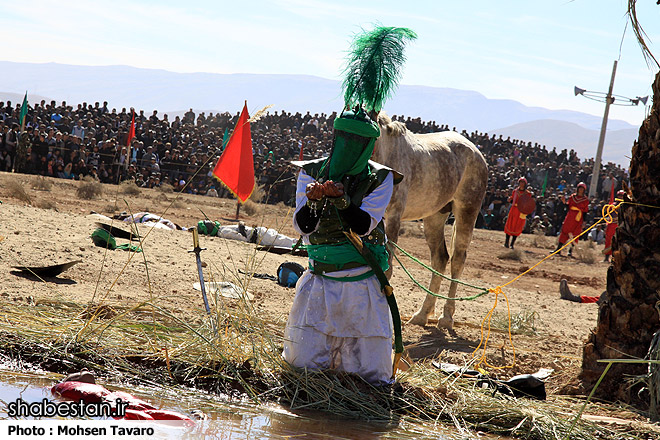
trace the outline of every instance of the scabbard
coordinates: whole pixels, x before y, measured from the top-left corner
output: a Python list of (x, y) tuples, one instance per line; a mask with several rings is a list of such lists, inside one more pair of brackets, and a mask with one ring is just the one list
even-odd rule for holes
[(385, 295), (392, 317), (394, 336), (394, 350), (395, 354), (393, 362), (393, 371), (392, 378), (394, 378), (396, 373), (403, 349), (401, 321), (399, 310), (392, 288), (383, 270), (373, 254), (367, 246), (365, 246), (360, 237), (352, 231), (347, 232), (345, 230), (344, 233), (352, 244), (359, 252), (365, 260), (376, 276), (381, 286), (381, 290)]

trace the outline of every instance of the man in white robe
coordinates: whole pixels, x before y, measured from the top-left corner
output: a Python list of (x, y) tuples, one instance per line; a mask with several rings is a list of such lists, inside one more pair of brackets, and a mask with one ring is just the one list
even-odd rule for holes
[[(391, 382), (393, 374), (392, 355), (392, 320), (386, 297), (374, 272), (359, 255), (345, 256), (351, 252), (351, 245), (342, 240), (342, 231), (349, 229), (361, 236), (386, 260), (383, 217), (392, 194), (395, 177), (400, 180), (399, 174), (381, 165), (367, 161), (373, 150), (373, 141), (379, 133), (377, 126), (370, 121), (373, 133), (354, 129), (355, 121), (345, 124), (337, 117), (335, 128), (355, 142), (362, 138), (365, 142), (342, 149), (336, 145), (329, 159), (298, 163), (304, 166), (298, 177), (294, 226), (301, 235), (310, 255), (310, 267), (296, 284), (296, 293), (285, 332), (284, 359), (294, 366), (315, 369), (332, 369), (358, 374), (371, 384), (386, 384)], [(331, 158), (339, 156), (353, 158), (333, 170)], [(329, 176), (323, 173), (329, 168)]]

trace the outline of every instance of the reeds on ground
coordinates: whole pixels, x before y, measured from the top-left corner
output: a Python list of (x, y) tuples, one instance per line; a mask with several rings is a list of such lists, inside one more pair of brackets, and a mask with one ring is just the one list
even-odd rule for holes
[[(427, 362), (420, 362), (398, 377), (398, 384), (375, 387), (350, 374), (330, 371), (307, 371), (291, 367), (282, 361), (283, 320), (264, 319), (256, 313), (249, 300), (229, 301), (211, 297), (216, 333), (201, 309), (197, 320), (192, 321), (149, 301), (130, 307), (97, 303), (85, 306), (69, 302), (39, 301), (28, 310), (14, 303), (0, 304), (0, 313), (5, 317), (0, 323), (0, 350), (47, 369), (66, 374), (86, 367), (102, 374), (154, 385), (185, 385), (238, 397), (247, 397), (256, 403), (277, 402), (299, 409), (319, 410), (354, 419), (391, 422), (405, 420), (415, 423), (444, 422), (479, 431), (537, 440), (562, 439), (567, 435), (578, 407), (572, 402), (558, 398), (545, 402), (507, 397), (479, 388), (473, 380), (448, 378)], [(588, 440), (636, 437), (580, 420), (569, 438)], [(248, 282), (244, 275), (235, 274)]]
[[(150, 300), (131, 306), (100, 300), (87, 304), (55, 301), (40, 301), (28, 308), (15, 303), (0, 302), (0, 352), (63, 374), (86, 368), (110, 377), (158, 386), (181, 385), (248, 399), (255, 403), (278, 402), (296, 409), (313, 409), (356, 419), (392, 422), (405, 420), (415, 423), (433, 423), (444, 422), (464, 428), (529, 439), (558, 440), (568, 436), (574, 415), (580, 409), (573, 402), (556, 398), (546, 402), (510, 398), (479, 388), (473, 381), (447, 377), (427, 362), (420, 362), (398, 377), (398, 385), (375, 387), (352, 375), (330, 371), (309, 371), (293, 368), (282, 361), (284, 318), (260, 314), (247, 299), (227, 300), (218, 295), (211, 295), (212, 323), (201, 308), (195, 315), (162, 307), (165, 297), (150, 294)], [(231, 254), (229, 263), (213, 263), (209, 280), (230, 280), (246, 293), (263, 257), (255, 251), (240, 266)], [(569, 438), (583, 440), (637, 438), (637, 434), (580, 420)], [(536, 317), (527, 316), (521, 329)], [(139, 241), (144, 250), (148, 233)]]

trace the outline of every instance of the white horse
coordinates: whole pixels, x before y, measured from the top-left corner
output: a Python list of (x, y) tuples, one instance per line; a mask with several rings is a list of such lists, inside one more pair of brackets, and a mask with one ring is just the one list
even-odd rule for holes
[[(473, 230), (486, 190), (488, 175), (487, 163), (479, 150), (466, 138), (454, 132), (445, 132), (426, 134), (415, 134), (409, 131), (404, 124), (392, 121), (386, 114), (382, 113), (377, 116), (382, 135), (377, 140), (373, 159), (402, 173), (405, 179), (396, 186), (386, 213), (386, 233), (389, 240), (397, 242), (401, 221), (423, 219), (425, 237), (431, 252), (431, 266), (440, 273), (444, 272), (450, 256), (445, 242), (444, 227), (449, 214), (453, 213), (455, 218), (451, 246), (451, 277), (455, 279), (461, 276)], [(421, 307), (408, 322), (424, 326), (435, 311), (436, 297), (428, 293)], [(455, 300), (447, 300), (442, 318), (438, 320), (437, 327), (452, 329)], [(442, 278), (436, 275), (432, 275), (429, 290), (438, 293)], [(448, 297), (452, 298), (456, 296), (457, 283), (451, 282)]]

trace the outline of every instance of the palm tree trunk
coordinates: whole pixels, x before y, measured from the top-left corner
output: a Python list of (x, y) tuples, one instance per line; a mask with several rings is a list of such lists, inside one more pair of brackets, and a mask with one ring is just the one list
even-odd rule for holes
[[(600, 304), (596, 329), (592, 332), (583, 350), (583, 363), (580, 378), (586, 390), (590, 390), (604, 369), (605, 364), (597, 363), (597, 359), (618, 358), (645, 358), (655, 331), (660, 330), (660, 320), (654, 304), (660, 299), (660, 209), (624, 204), (619, 209), (619, 223), (612, 245), (612, 263), (607, 272), (607, 289)], [(651, 113), (641, 125), (637, 142), (633, 145), (630, 174), (631, 198), (626, 195), (626, 200), (641, 204), (660, 205), (660, 73), (658, 73), (653, 84), (654, 99)], [(631, 403), (648, 405), (648, 396), (638, 396), (638, 388), (631, 388), (626, 382), (626, 377), (645, 373), (648, 366), (639, 364), (620, 364), (612, 366), (596, 394), (609, 400), (621, 400)]]

